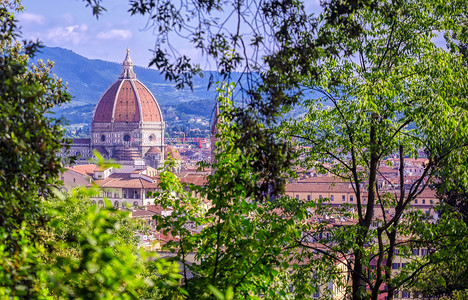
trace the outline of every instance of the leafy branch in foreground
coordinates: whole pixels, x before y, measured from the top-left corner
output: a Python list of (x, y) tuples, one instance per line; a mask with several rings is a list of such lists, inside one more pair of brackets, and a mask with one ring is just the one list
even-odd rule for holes
[[(171, 215), (157, 217), (158, 229), (177, 238), (165, 246), (176, 254), (175, 259), (181, 262), (184, 268), (184, 287), (188, 292), (190, 297), (203, 297), (214, 293), (208, 286), (213, 285), (220, 293), (227, 293), (230, 288), (237, 297), (258, 297), (262, 295), (273, 298), (279, 295), (285, 297), (290, 294), (289, 282), (285, 281), (288, 276), (295, 246), (292, 242), (301, 235), (300, 223), (309, 216), (306, 205), (294, 199), (279, 196), (276, 192), (281, 190), (281, 181), (271, 182), (271, 172), (278, 172), (277, 175), (288, 176), (287, 164), (269, 170), (263, 160), (268, 159), (268, 155), (288, 155), (282, 151), (282, 143), (275, 140), (271, 135), (269, 140), (264, 134), (268, 130), (262, 124), (250, 119), (249, 130), (243, 130), (247, 124), (239, 121), (248, 119), (241, 110), (232, 107), (229, 89), (219, 93), (220, 110), (215, 160), (212, 175), (208, 176), (206, 184), (202, 187), (181, 185), (174, 175), (166, 171), (161, 173), (161, 191), (156, 193), (156, 203), (165, 208), (171, 207), (173, 211)], [(258, 163), (258, 157), (263, 155), (262, 163)]]
[(143, 296), (161, 300), (165, 295), (174, 298), (183, 297), (177, 288), (180, 277), (177, 264), (160, 259), (156, 255), (137, 248), (134, 232), (141, 229), (142, 225), (129, 217), (128, 212), (115, 210), (107, 200), (106, 207), (100, 208), (88, 199), (100, 191), (96, 188), (90, 189), (80, 188), (72, 191), (72, 195), (64, 195), (57, 191), (58, 198), (47, 203), (51, 217), (43, 259), (44, 263), (42, 272), (52, 295), (58, 297), (85, 299), (94, 298), (119, 299), (139, 299)]

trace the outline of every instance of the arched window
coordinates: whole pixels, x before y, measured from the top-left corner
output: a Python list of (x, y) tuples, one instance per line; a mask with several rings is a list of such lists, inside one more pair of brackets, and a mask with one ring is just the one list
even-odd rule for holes
[(118, 208), (119, 206), (119, 202), (117, 201), (114, 202), (114, 207)]
[(105, 135), (101, 135), (101, 140), (103, 143), (106, 139), (106, 136)]
[(126, 142), (130, 141), (130, 134), (129, 136), (128, 134), (124, 136), (124, 141)]
[(102, 206), (103, 208), (104, 204), (103, 200), (99, 200), (98, 204), (101, 208)]
[(134, 201), (133, 204), (134, 207), (138, 206), (138, 202), (136, 201)]

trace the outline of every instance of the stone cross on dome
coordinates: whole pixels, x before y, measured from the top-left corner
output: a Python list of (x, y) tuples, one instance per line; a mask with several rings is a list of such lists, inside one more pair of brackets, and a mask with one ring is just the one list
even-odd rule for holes
[(127, 53), (122, 65), (123, 69), (121, 75), (120, 73), (119, 79), (136, 79), (136, 75), (133, 70), (133, 63), (131, 59), (129, 54), (130, 50), (128, 48), (126, 51)]

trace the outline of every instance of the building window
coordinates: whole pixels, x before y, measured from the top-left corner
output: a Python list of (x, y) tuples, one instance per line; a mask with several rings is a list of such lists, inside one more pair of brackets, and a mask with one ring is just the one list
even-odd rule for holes
[(124, 136), (124, 141), (126, 142), (130, 141), (130, 137), (128, 134)]
[(419, 254), (419, 249), (412, 249), (412, 254), (416, 256), (420, 255)]
[(323, 199), (323, 196), (321, 195), (319, 195), (319, 199)]
[(342, 195), (342, 200), (343, 202), (346, 201), (346, 196), (344, 195)]
[(310, 201), (311, 199), (311, 195), (307, 195), (307, 200)]
[(415, 199), (414, 202), (416, 204), (418, 204), (418, 199)]
[(399, 249), (394, 249), (394, 254), (397, 255), (401, 252), (400, 251)]
[(296, 195), (296, 199), (299, 200), (299, 195)]
[(402, 291), (402, 298), (410, 298), (410, 293), (407, 291)]
[(320, 293), (321, 292), (317, 291), (313, 293), (313, 297), (315, 298), (319, 298), (320, 297)]
[(399, 298), (399, 291), (395, 291), (394, 294), (394, 298)]
[(76, 182), (76, 178), (73, 178), (73, 182), (75, 183)]
[(350, 202), (353, 202), (353, 196), (350, 196)]
[(103, 143), (106, 139), (105, 135), (101, 135), (101, 140)]
[(424, 198), (422, 201), (422, 204), (426, 204), (424, 203), (426, 202)]
[(398, 269), (400, 268), (400, 263), (392, 263), (392, 269), (395, 269), (393, 270)]
[(433, 204), (433, 200), (431, 198), (430, 202), (431, 206)]
[(424, 256), (428, 255), (428, 249), (421, 249), (421, 255)]
[(334, 201), (334, 195), (331, 195), (331, 201)]

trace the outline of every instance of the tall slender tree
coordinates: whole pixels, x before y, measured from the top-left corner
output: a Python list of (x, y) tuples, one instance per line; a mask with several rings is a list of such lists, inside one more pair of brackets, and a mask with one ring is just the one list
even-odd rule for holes
[[(395, 250), (400, 250), (403, 256), (409, 256), (409, 247), (420, 247), (425, 244), (410, 237), (417, 236), (418, 224), (430, 221), (422, 215), (410, 213), (410, 204), (428, 187), (435, 175), (436, 167), (443, 162), (451, 163), (454, 158), (466, 159), (466, 128), (468, 119), (465, 109), (467, 84), (461, 58), (435, 44), (436, 33), (456, 29), (452, 18), (462, 10), (462, 3), (446, 3), (437, 5), (431, 1), (377, 1), (352, 8), (337, 16), (338, 3), (333, 1), (326, 6), (322, 24), (310, 46), (323, 48), (323, 55), (315, 61), (317, 77), (304, 76), (303, 85), (316, 96), (303, 102), (308, 111), (302, 119), (285, 122), (288, 133), (299, 139), (298, 145), (306, 146), (304, 166), (332, 174), (353, 185), (355, 197), (355, 226), (332, 231), (332, 239), (317, 242), (323, 246), (336, 245), (326, 252), (345, 265), (351, 273), (351, 294), (353, 299), (377, 298), (385, 286), (388, 299), (393, 299), (393, 293), (410, 282), (414, 274), (402, 272), (408, 276), (396, 276), (392, 271)], [(392, 189), (382, 191), (377, 183), (379, 177), (389, 185), (395, 184), (378, 170), (389, 156), (398, 156), (398, 182)], [(422, 173), (408, 188), (405, 167), (405, 157), (419, 157), (422, 150), (426, 159)], [(320, 226), (311, 226), (310, 233), (325, 230)], [(425, 261), (412, 270), (417, 274), (424, 266)], [(342, 254), (352, 255), (350, 260), (343, 260)], [(370, 265), (371, 259), (377, 262), (374, 270)], [(343, 213), (332, 209), (328, 213)]]

